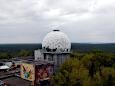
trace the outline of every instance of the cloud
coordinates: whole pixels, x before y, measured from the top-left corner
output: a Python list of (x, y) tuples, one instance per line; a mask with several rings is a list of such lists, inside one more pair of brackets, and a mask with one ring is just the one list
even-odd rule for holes
[(52, 30), (52, 29), (57, 28), (61, 30), (67, 34), (72, 42), (115, 42), (115, 10), (114, 12), (115, 7), (115, 5), (114, 7), (115, 1), (113, 0), (70, 0), (43, 0), (0, 0), (0, 43), (37, 43), (42, 42), (43, 39), (46, 34)]

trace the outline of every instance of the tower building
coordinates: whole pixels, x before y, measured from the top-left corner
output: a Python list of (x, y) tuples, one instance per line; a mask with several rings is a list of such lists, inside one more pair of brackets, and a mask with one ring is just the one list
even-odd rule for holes
[[(38, 57), (36, 53), (35, 56), (36, 54), (36, 58), (37, 57), (40, 59), (50, 61), (54, 61), (54, 64), (56, 69), (66, 60), (70, 57), (69, 54), (70, 56), (71, 44), (71, 43), (67, 35), (59, 30), (54, 30), (50, 32), (44, 37), (42, 44), (42, 46), (41, 55), (40, 52), (38, 52)], [(37, 53), (37, 51), (34, 52)]]

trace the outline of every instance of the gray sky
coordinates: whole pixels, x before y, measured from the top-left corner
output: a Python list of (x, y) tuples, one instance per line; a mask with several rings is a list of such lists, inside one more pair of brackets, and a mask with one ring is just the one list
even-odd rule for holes
[(41, 43), (45, 35), (52, 30), (56, 28), (59, 29), (67, 34), (72, 42), (83, 43), (107, 43), (114, 42), (115, 44), (115, 0), (0, 0), (0, 43)]

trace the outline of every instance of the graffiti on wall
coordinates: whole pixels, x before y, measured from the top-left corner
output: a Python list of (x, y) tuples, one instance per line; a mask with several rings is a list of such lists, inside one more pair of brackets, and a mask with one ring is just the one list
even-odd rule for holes
[(21, 78), (26, 79), (30, 81), (34, 81), (35, 79), (35, 67), (33, 65), (24, 63), (22, 64), (21, 65)]
[(41, 80), (45, 80), (50, 79), (51, 75), (52, 77), (53, 71), (53, 67), (50, 65), (45, 65), (47, 66), (43, 65), (39, 67), (38, 66), (36, 74), (37, 78), (37, 81)]

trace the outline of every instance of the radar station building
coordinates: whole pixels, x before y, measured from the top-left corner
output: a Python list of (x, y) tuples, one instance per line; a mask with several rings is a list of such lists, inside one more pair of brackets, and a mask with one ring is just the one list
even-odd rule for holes
[(68, 59), (69, 59), (70, 55), (71, 45), (71, 43), (67, 35), (59, 30), (54, 30), (50, 32), (44, 37), (42, 44), (42, 49), (35, 50), (34, 54), (35, 56), (35, 60), (39, 60), (52, 61), (54, 62), (54, 69), (57, 70), (62, 63)]

